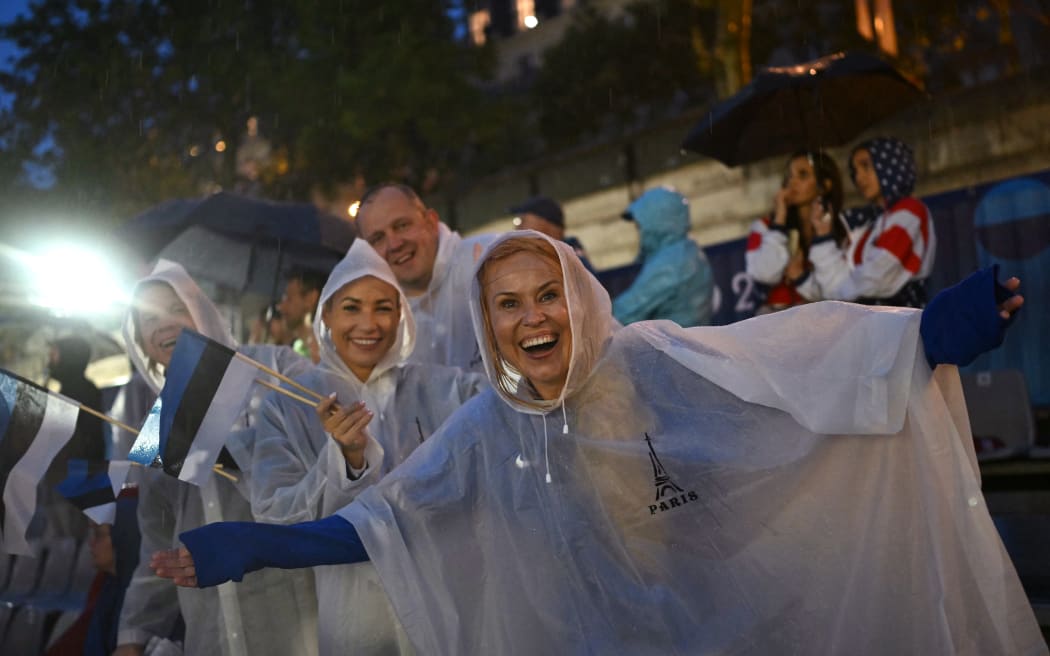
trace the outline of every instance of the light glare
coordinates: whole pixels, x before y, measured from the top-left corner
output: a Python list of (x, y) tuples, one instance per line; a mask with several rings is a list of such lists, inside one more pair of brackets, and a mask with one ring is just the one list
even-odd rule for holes
[(99, 254), (76, 246), (63, 245), (53, 247), (41, 255), (33, 258), (29, 263), (35, 287), (31, 301), (65, 315), (104, 313), (114, 305), (127, 302), (128, 295), (107, 263)]

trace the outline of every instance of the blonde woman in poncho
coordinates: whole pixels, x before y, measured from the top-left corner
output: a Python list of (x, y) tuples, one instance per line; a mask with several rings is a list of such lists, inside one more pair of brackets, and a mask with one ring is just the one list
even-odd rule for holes
[(472, 299), (474, 321), (493, 389), (473, 399), (397, 469), (331, 518), (288, 527), (225, 523), (185, 533), (182, 548), (153, 556), (158, 573), (185, 585), (211, 585), (261, 567), (372, 560), (408, 635), (421, 654), (586, 654), (811, 653), (1046, 654), (1038, 627), (983, 501), (956, 368), (951, 366), (995, 345), (1020, 300), (1015, 279), (998, 289), (992, 272), (983, 272), (936, 299), (925, 312), (829, 302), (806, 305), (725, 327), (683, 329), (669, 322), (641, 322), (614, 331), (607, 295), (567, 248), (534, 233), (503, 236), (480, 259)]

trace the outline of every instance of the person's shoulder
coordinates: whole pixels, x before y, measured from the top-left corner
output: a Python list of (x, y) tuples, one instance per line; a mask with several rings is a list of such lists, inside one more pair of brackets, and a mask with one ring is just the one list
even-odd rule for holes
[(896, 201), (888, 208), (887, 213), (891, 215), (901, 212), (906, 212), (924, 219), (928, 217), (929, 213), (929, 209), (920, 199), (910, 196), (906, 196)]
[(244, 355), (277, 370), (281, 373), (293, 378), (312, 368), (314, 364), (309, 359), (304, 357), (289, 346), (283, 345), (259, 344), (241, 345), (237, 350)]
[(495, 431), (499, 431), (499, 427), (504, 421), (507, 413), (516, 413), (500, 397), (496, 391), (491, 388), (487, 388), (465, 402), (448, 417), (431, 439), (436, 439), (456, 451), (462, 451), (482, 442)]
[(475, 247), (479, 246), (483, 249), (488, 247), (499, 235), (495, 233), (483, 233), (465, 237), (461, 237), (456, 246), (457, 254), (467, 254), (472, 265), (474, 261), (473, 252)]
[(236, 350), (242, 354), (260, 362), (272, 361), (276, 361), (282, 358), (297, 354), (289, 346), (266, 344), (241, 344)]
[(446, 393), (448, 385), (465, 378), (485, 377), (481, 374), (469, 371), (459, 367), (435, 363), (408, 361), (397, 366), (399, 385), (410, 381), (427, 389), (433, 388), (440, 389), (440, 393)]
[(767, 215), (755, 219), (751, 224), (750, 227), (751, 232), (755, 232), (764, 233), (772, 230), (772, 215)]

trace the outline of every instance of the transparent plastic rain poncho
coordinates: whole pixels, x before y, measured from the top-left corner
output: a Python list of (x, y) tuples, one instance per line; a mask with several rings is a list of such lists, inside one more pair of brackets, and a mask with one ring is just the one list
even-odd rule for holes
[[(683, 329), (669, 322), (643, 322), (613, 331), (607, 295), (568, 248), (549, 240), (559, 252), (574, 339), (569, 376), (562, 398), (534, 408), (523, 389), (486, 391), (472, 400), (396, 470), (340, 512), (357, 530), (417, 651), (427, 654), (1045, 654), (1037, 624), (984, 503), (957, 371), (948, 365), (931, 372), (919, 344), (919, 311), (871, 308), (836, 302), (812, 304), (730, 326)], [(492, 381), (494, 349), (485, 337), (481, 349)], [(480, 328), (477, 284), (472, 295), (473, 322)]]
[[(403, 461), (458, 408), (487, 385), (485, 376), (439, 365), (406, 362), (413, 348), (415, 337), (414, 317), (403, 294), (400, 302), (402, 310), (394, 344), (363, 384), (351, 371), (337, 353), (331, 332), (321, 317), (321, 306), (346, 284), (370, 275), (400, 289), (387, 263), (363, 240), (358, 240), (332, 272), (321, 294), (314, 328), (321, 355), (320, 364), (296, 381), (324, 395), (336, 392), (339, 403), (346, 406), (360, 400), (375, 414), (367, 430), (370, 436), (365, 452), (368, 468), (356, 481), (348, 478), (346, 461), (335, 441), (326, 432), (313, 407), (273, 392), (265, 400), (259, 416), (257, 444), (252, 474), (252, 504), (257, 520), (271, 523), (292, 523), (326, 516), (345, 505)], [(315, 568), (319, 610), (319, 642), (321, 655), (411, 653), (411, 647), (396, 620), (371, 563)]]
[[(147, 564), (154, 551), (179, 547), (178, 533), (215, 521), (252, 519), (246, 480), (247, 467), (242, 467), (237, 484), (217, 475), (201, 488), (183, 482), (151, 468), (141, 472), (138, 514), (142, 538), (139, 565), (127, 590), (121, 614), (118, 643), (146, 644), (151, 636), (168, 637), (180, 612), (186, 624), (184, 653), (205, 656), (316, 654), (316, 601), (310, 572), (273, 570), (251, 574), (240, 584), (228, 584), (210, 589), (177, 588), (170, 581), (156, 577)], [(237, 345), (223, 316), (180, 265), (161, 259), (150, 276), (139, 282), (136, 291), (150, 280), (168, 283), (188, 309), (199, 332), (290, 376), (306, 370), (311, 364), (285, 347)], [(149, 367), (147, 356), (138, 344), (130, 311), (124, 323), (124, 336), (133, 364), (154, 393), (142, 408), (125, 407), (126, 418), (134, 427), (141, 424), (165, 380), (161, 369)], [(239, 463), (247, 462), (254, 433), (248, 411), (232, 430), (228, 446)], [(265, 388), (259, 386), (252, 403), (257, 403)]]
[(439, 223), (439, 241), (430, 284), (425, 293), (408, 299), (417, 325), (418, 339), (410, 357), (412, 361), (445, 365), (478, 371), (482, 371), (482, 362), (473, 332), (467, 299), (473, 273), (474, 247), (487, 245), (492, 239), (491, 234), (465, 238), (452, 231), (443, 223)]

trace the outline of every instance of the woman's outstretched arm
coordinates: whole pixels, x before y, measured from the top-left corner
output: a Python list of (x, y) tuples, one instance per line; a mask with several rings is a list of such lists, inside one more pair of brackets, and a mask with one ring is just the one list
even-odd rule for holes
[(150, 564), (158, 576), (171, 579), (180, 586), (205, 588), (229, 581), (241, 581), (245, 574), (268, 567), (288, 569), (367, 561), (369, 557), (353, 525), (341, 517), (334, 515), (323, 519), (291, 525), (277, 525), (247, 522), (218, 522), (179, 534), (184, 548), (154, 552)]

